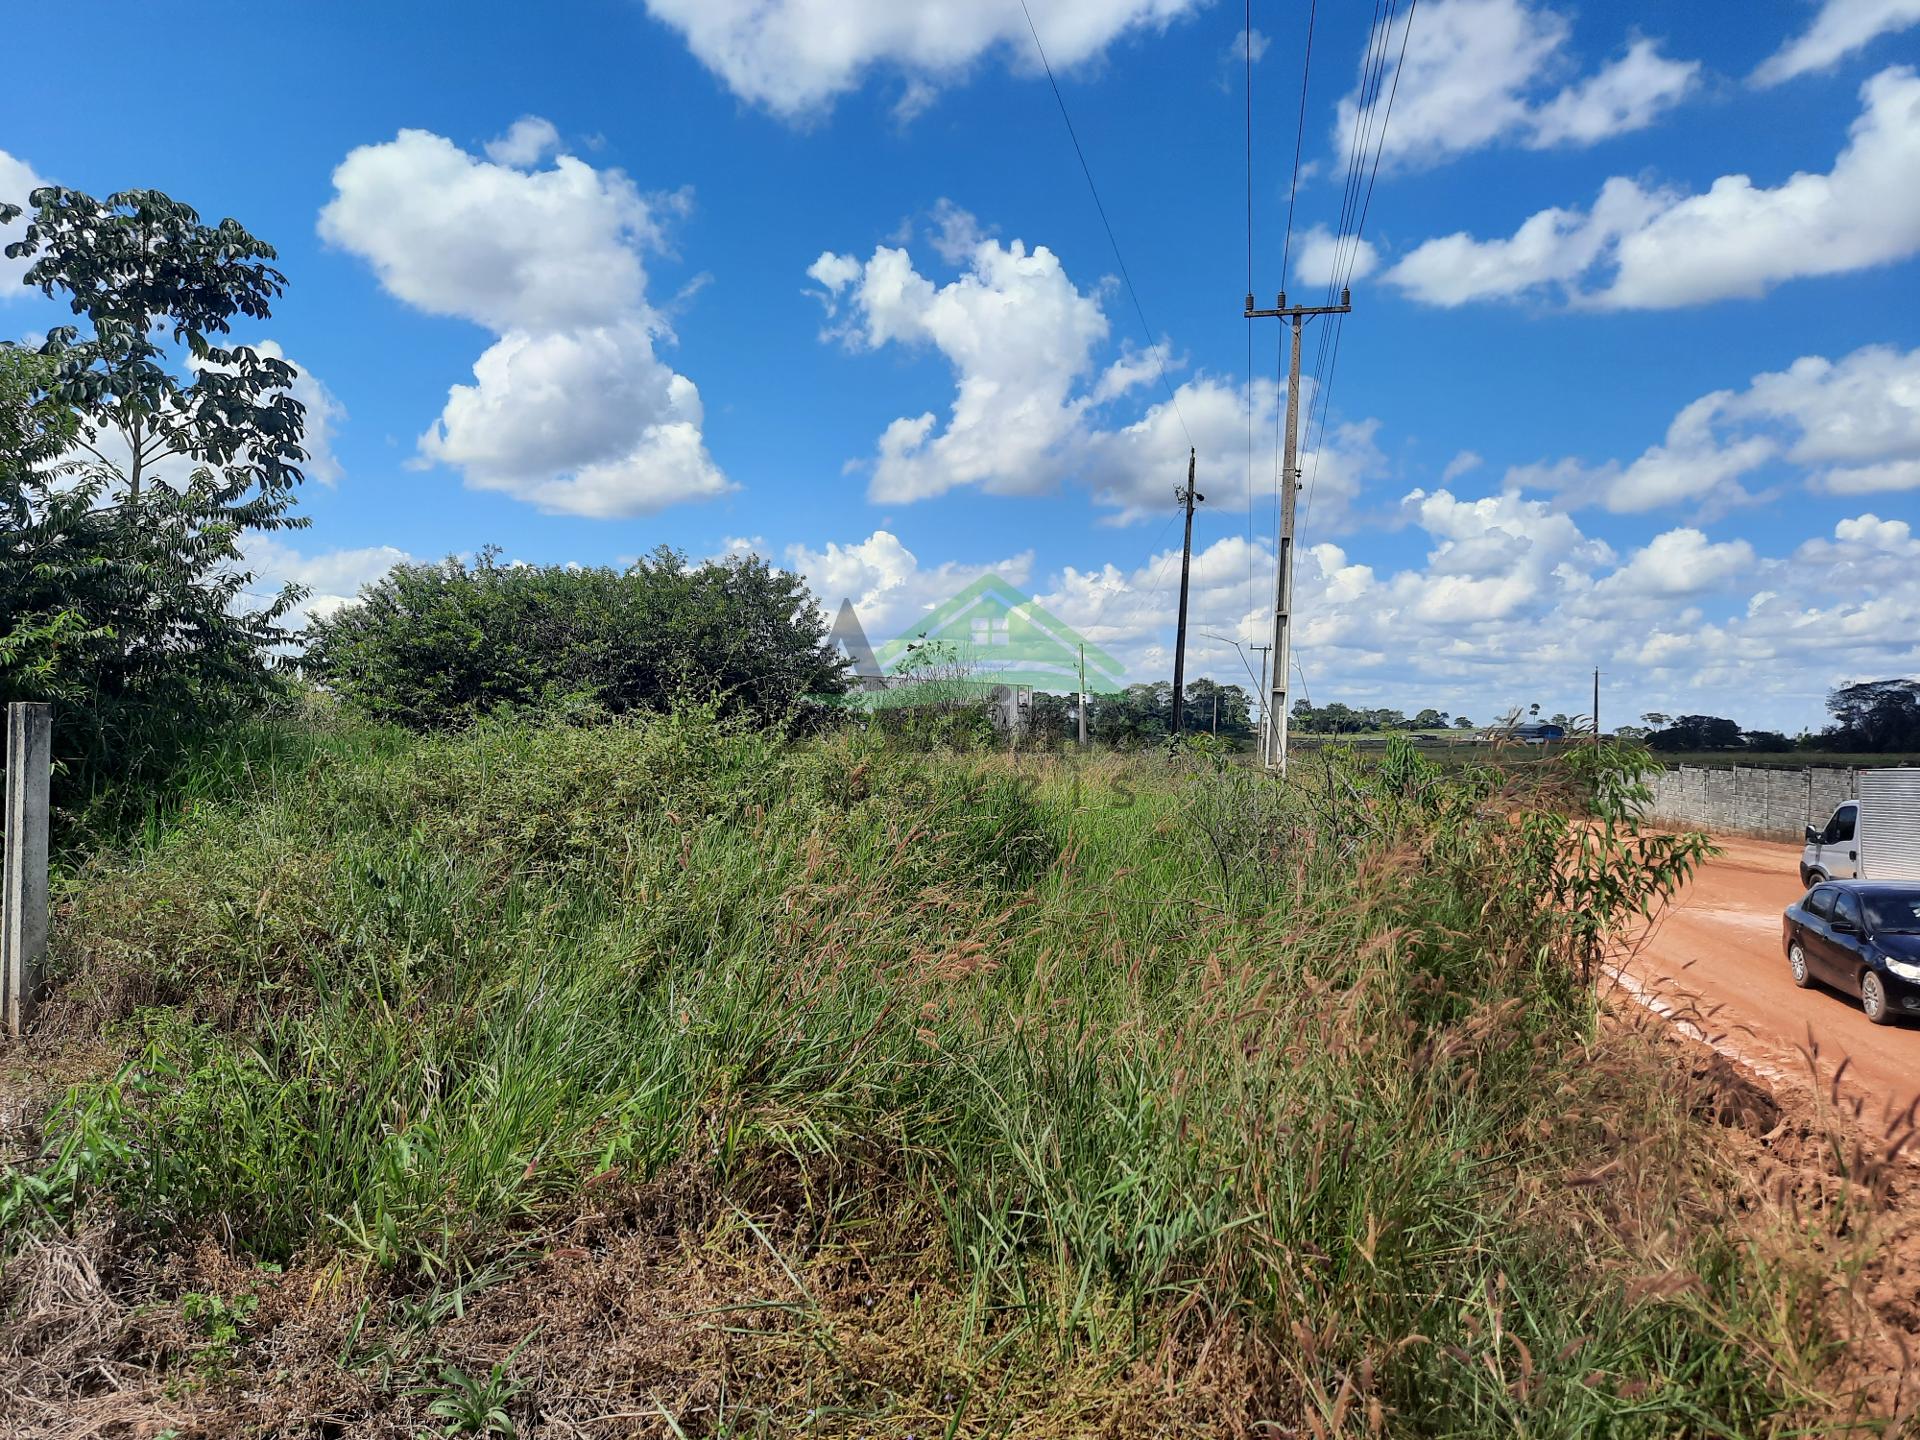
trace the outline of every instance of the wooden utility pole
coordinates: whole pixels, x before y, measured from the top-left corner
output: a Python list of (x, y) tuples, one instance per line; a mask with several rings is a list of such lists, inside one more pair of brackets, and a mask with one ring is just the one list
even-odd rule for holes
[(1597, 755), (1601, 744), (1600, 716), (1599, 712), (1600, 670), (1596, 667), (1594, 671), (1593, 690), (1593, 703), (1591, 719), (1593, 730), (1593, 744)]
[(1085, 647), (1083, 641), (1079, 646), (1079, 687), (1077, 699), (1078, 723), (1078, 740), (1080, 748), (1084, 750), (1088, 745), (1087, 710), (1087, 695), (1085, 675)]
[(18, 1037), (23, 1031), (42, 984), (49, 928), (48, 848), (49, 844), (52, 707), (44, 703), (13, 702), (7, 706), (3, 889), (0, 893), (0, 1004), (7, 1033)]
[(1273, 633), (1273, 666), (1264, 727), (1266, 768), (1286, 772), (1288, 715), (1286, 707), (1291, 656), (1290, 615), (1294, 576), (1293, 553), (1296, 509), (1299, 486), (1298, 449), (1301, 343), (1303, 320), (1314, 316), (1349, 313), (1350, 291), (1343, 287), (1339, 306), (1289, 307), (1282, 291), (1275, 309), (1256, 310), (1252, 294), (1246, 295), (1245, 318), (1280, 318), (1292, 324), (1281, 497), (1281, 511)]
[(1191, 545), (1194, 505), (1205, 500), (1195, 489), (1196, 450), (1190, 449), (1189, 470), (1185, 488), (1176, 490), (1176, 500), (1184, 506), (1185, 524), (1174, 665), (1172, 709), (1173, 735), (1177, 738), (1183, 731), (1184, 688), (1184, 654), (1186, 639)]

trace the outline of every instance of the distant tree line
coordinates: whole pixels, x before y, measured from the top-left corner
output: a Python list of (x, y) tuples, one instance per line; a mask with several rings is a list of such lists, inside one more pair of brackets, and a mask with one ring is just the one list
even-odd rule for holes
[(1643, 736), (1650, 747), (1661, 752), (1723, 751), (1744, 750), (1761, 753), (1783, 753), (1797, 749), (1879, 754), (1920, 752), (1920, 680), (1898, 678), (1854, 683), (1829, 693), (1826, 707), (1833, 721), (1821, 730), (1791, 738), (1778, 731), (1743, 728), (1736, 720), (1712, 715), (1669, 715), (1658, 711), (1642, 715), (1642, 727), (1621, 727), (1621, 732)]
[[(1119, 749), (1140, 749), (1163, 742), (1174, 735), (1171, 682), (1136, 683), (1115, 694), (1091, 694), (1088, 705), (1088, 737), (1092, 743)], [(1256, 733), (1251, 717), (1251, 698), (1243, 687), (1202, 678), (1185, 685), (1181, 730), (1185, 734), (1218, 733), (1223, 739), (1241, 743)], [(1076, 738), (1078, 727), (1074, 696), (1035, 692), (1028, 717), (1028, 738), (1035, 743), (1049, 747)]]
[(1473, 729), (1473, 722), (1465, 715), (1454, 717), (1449, 711), (1425, 708), (1410, 716), (1400, 710), (1388, 708), (1371, 709), (1355, 708), (1337, 701), (1317, 708), (1304, 699), (1295, 703), (1290, 710), (1292, 728), (1308, 733), (1337, 735), (1399, 730)]

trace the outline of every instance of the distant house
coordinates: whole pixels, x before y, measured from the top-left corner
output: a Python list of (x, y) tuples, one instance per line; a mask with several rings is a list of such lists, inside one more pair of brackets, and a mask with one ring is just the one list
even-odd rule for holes
[(1534, 720), (1516, 724), (1507, 733), (1510, 738), (1526, 743), (1541, 744), (1566, 739), (1566, 730), (1562, 726), (1548, 722)]

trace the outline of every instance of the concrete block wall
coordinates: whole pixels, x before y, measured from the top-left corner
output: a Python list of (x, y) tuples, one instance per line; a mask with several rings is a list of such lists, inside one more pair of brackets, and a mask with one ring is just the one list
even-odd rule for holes
[(1794, 769), (1737, 766), (1728, 768), (1682, 766), (1657, 772), (1649, 779), (1653, 797), (1644, 817), (1657, 823), (1745, 834), (1761, 838), (1800, 841), (1807, 824), (1823, 824), (1837, 804), (1856, 797), (1856, 772), (1852, 769), (1817, 767)]

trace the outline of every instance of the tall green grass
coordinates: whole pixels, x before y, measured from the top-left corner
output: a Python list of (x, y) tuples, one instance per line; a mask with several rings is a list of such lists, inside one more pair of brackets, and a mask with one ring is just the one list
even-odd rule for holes
[[(789, 1195), (782, 1241), (802, 1257), (883, 1222), (927, 1239), (926, 1274), (951, 1285), (956, 1362), (1042, 1385), (1060, 1367), (1232, 1348), (1241, 1376), (1218, 1403), (1222, 1433), (1262, 1420), (1315, 1433), (1754, 1435), (1804, 1398), (1827, 1343), (1787, 1272), (1762, 1267), (1733, 1231), (1685, 1220), (1684, 1120), (1653, 1078), (1596, 1075), (1590, 966), (1614, 928), (1680, 878), (1696, 852), (1684, 839), (1635, 837), (1620, 816), (1632, 758), (1608, 751), (1518, 791), (1491, 771), (1443, 774), (1404, 744), (1375, 764), (1336, 753), (1286, 790), (1204, 751), (1179, 762), (910, 755), (858, 733), (797, 745), (690, 712), (596, 729), (489, 726), (425, 741), (350, 729), (271, 750), (244, 793), (198, 798), (78, 874), (61, 928), (59, 1026), (109, 1026), (125, 1063), (66, 1094), (47, 1119), (45, 1162), (12, 1182), (4, 1213), (16, 1228), (107, 1212), (135, 1246), (206, 1234), (251, 1261), (357, 1263), (400, 1292), (429, 1290), (536, 1250), (589, 1184), (695, 1178), (717, 1214)], [(1644, 1150), (1630, 1189), (1564, 1183), (1608, 1159), (1624, 1128)], [(879, 1433), (905, 1399), (864, 1386), (841, 1398)], [(1687, 1283), (1640, 1287), (1662, 1225), (1661, 1271)], [(1020, 1428), (982, 1400), (969, 1424)]]

